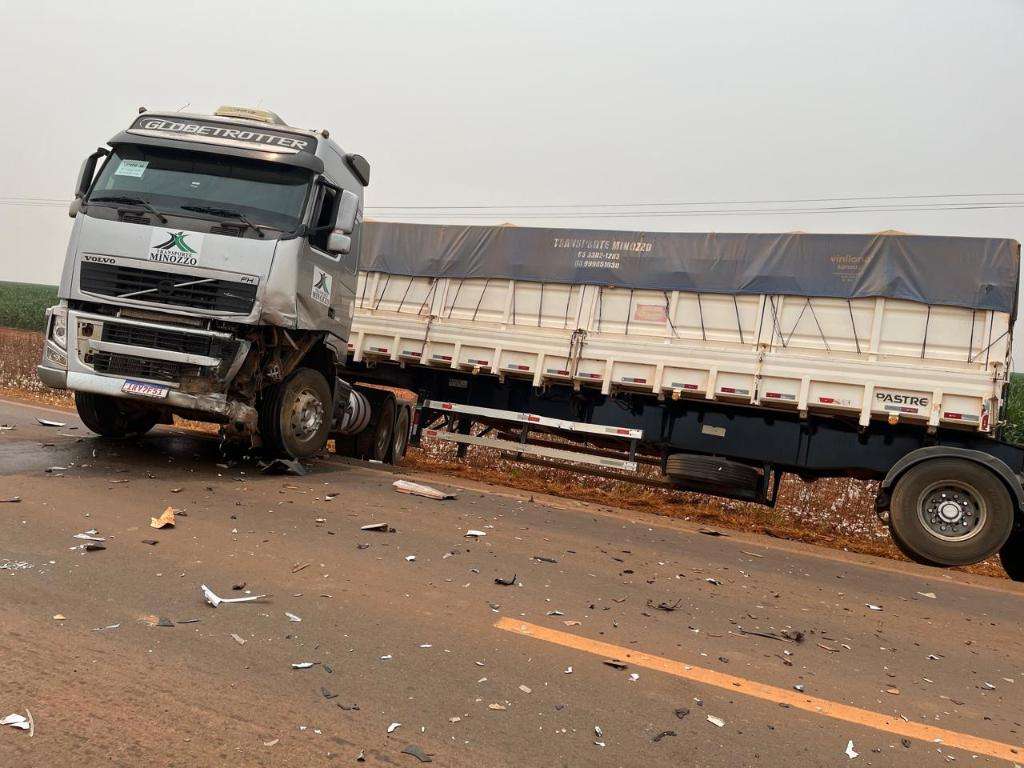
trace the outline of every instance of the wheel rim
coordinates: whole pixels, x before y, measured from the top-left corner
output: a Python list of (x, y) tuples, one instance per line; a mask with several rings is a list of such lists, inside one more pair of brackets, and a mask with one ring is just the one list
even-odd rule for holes
[(396, 423), (393, 439), (393, 460), (397, 463), (401, 458), (405, 451), (405, 446), (408, 434), (408, 422), (407, 418), (400, 416)]
[(917, 505), (919, 520), (926, 531), (934, 537), (946, 542), (962, 542), (972, 538), (981, 532), (985, 526), (988, 514), (984, 499), (974, 487), (960, 481), (946, 480), (933, 483), (925, 488), (919, 496)]
[(324, 422), (325, 414), (325, 406), (317, 394), (312, 388), (303, 388), (295, 394), (289, 414), (289, 430), (296, 439), (302, 442), (307, 442), (318, 434)]
[(376, 442), (375, 451), (377, 457), (385, 457), (390, 444), (391, 436), (383, 417), (376, 435)]

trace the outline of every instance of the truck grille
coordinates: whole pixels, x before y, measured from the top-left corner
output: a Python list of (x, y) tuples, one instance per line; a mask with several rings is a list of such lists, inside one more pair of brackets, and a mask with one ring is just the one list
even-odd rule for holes
[(209, 336), (178, 331), (163, 328), (159, 329), (136, 325), (116, 324), (108, 321), (103, 323), (102, 336), (103, 341), (142, 347), (208, 356), (220, 357), (223, 345), (219, 340)]
[[(252, 310), (257, 292), (256, 285), (221, 279), (208, 279), (154, 270), (90, 262), (83, 262), (81, 266), (80, 283), (82, 291), (112, 297), (125, 297), (131, 300), (190, 307), (202, 310), (247, 314)], [(133, 296), (125, 295), (145, 291)]]
[(180, 382), (185, 376), (199, 376), (202, 368), (194, 365), (125, 355), (107, 352), (93, 352), (89, 361), (96, 372), (113, 375), (171, 382)]

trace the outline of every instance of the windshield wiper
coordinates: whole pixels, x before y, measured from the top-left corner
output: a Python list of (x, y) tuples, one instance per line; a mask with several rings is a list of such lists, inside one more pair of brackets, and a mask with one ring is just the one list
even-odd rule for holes
[(138, 197), (124, 196), (101, 196), (89, 198), (89, 203), (98, 202), (106, 202), (140, 206), (153, 215), (162, 223), (167, 223), (167, 218), (146, 201)]
[(241, 212), (233, 209), (209, 206), (198, 206), (184, 205), (180, 207), (184, 210), (200, 213), (231, 218), (236, 218), (240, 220), (249, 227), (256, 231), (260, 238), (266, 237), (264, 231)]

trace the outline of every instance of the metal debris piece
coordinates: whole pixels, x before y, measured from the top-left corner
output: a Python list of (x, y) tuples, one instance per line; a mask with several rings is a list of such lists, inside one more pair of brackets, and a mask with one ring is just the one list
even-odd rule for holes
[(279, 740), (280, 739), (276, 738), (269, 741), (262, 742), (265, 747), (271, 747), (279, 743)]
[(421, 762), (428, 763), (432, 762), (432, 756), (424, 751), (417, 745), (409, 745), (404, 749), (402, 750), (402, 754), (407, 754), (417, 758)]
[(849, 740), (846, 748), (845, 753), (849, 759), (853, 759), (858, 757), (859, 753), (854, 750), (854, 745), (852, 740)]
[(659, 733), (652, 738), (652, 743), (658, 743), (663, 739), (667, 737), (674, 737), (678, 735), (676, 731), (672, 730), (667, 730)]
[(931, 592), (917, 592), (916, 594), (923, 597), (930, 599), (936, 599), (935, 593)]
[(22, 730), (30, 730), (31, 725), (26, 717), (16, 713), (13, 713), (0, 720), (0, 726), (7, 725)]
[(417, 559), (415, 555), (409, 555), (404, 558), (404, 559), (409, 562), (413, 562)]
[(564, 671), (564, 674), (572, 674), (573, 672), (573, 668), (570, 664)]
[(300, 572), (311, 565), (310, 561), (305, 563), (299, 563), (293, 566), (290, 573), (294, 574)]
[(532, 559), (541, 562), (555, 564), (559, 561), (555, 558), (544, 556), (535, 555)]
[(151, 546), (154, 546), (158, 544), (158, 541), (153, 539), (145, 539), (140, 542)]
[(707, 721), (720, 728), (725, 726), (725, 721), (718, 717), (711, 715), (706, 716)]
[(679, 719), (684, 719), (690, 712), (689, 708), (682, 707), (684, 708), (678, 708), (674, 710), (675, 716)]
[(42, 426), (51, 427), (55, 427), (62, 428), (66, 426), (66, 422), (59, 422), (40, 418), (36, 417), (37, 422)]
[(396, 529), (390, 527), (388, 523), (372, 523), (361, 526), (360, 530), (364, 531), (383, 532), (393, 533)]
[(246, 641), (242, 637), (235, 633), (231, 633), (231, 638), (240, 645), (244, 645)]
[(793, 689), (799, 692), (803, 693), (805, 690), (805, 686), (802, 684), (795, 684), (794, 686), (793, 684)]
[(154, 626), (161, 627), (174, 627), (175, 625), (170, 619), (163, 617), (159, 617), (158, 620)]
[(359, 711), (360, 709), (359, 704), (354, 704), (338, 703), (337, 706), (341, 709), (345, 711)]
[(757, 631), (753, 630), (746, 630), (741, 627), (737, 627), (737, 632), (742, 635), (761, 637), (786, 642), (802, 643), (805, 637), (803, 631), (791, 630), (784, 630), (778, 633)]
[(500, 585), (506, 586), (510, 586), (515, 585), (517, 579), (517, 575), (515, 574), (510, 578), (503, 578), (497, 577), (494, 579), (494, 583)]
[(401, 723), (396, 722), (392, 722), (387, 729), (388, 734), (392, 733), (400, 727)]
[(102, 542), (106, 541), (105, 537), (100, 537), (95, 535), (96, 531), (92, 528), (91, 531), (75, 534), (72, 538), (93, 542)]
[(222, 598), (217, 595), (208, 587), (203, 583), (200, 588), (206, 602), (216, 608), (223, 603), (232, 603), (253, 602), (268, 596), (266, 594), (254, 595), (236, 598)]
[(704, 579), (708, 583), (719, 586), (721, 585), (721, 583), (718, 579), (710, 577), (708, 577)]
[(151, 518), (150, 526), (155, 529), (159, 529), (167, 527), (174, 527), (176, 523), (175, 518), (175, 514), (179, 511), (172, 507), (168, 506), (158, 518)]
[(507, 708), (503, 705), (499, 703), (492, 703), (488, 705), (489, 710), (500, 711), (506, 711)]
[(52, 619), (58, 621), (62, 621), (66, 620), (66, 616), (62, 614), (58, 613), (58, 614), (53, 615)]
[(880, 606), (872, 604), (868, 603), (870, 604), (865, 604), (866, 606), (869, 610), (879, 612), (883, 610), (884, 609)]
[(118, 628), (122, 625), (119, 623), (115, 623), (117, 624), (113, 624), (105, 626), (93, 628), (92, 632), (93, 631), (98, 631), (113, 630)]
[(727, 537), (728, 534), (714, 529), (706, 528), (699, 529), (699, 533), (710, 536), (715, 537)]
[(304, 662), (291, 663), (291, 668), (298, 670), (302, 670), (310, 668), (314, 666), (317, 662), (311, 662), (308, 661)]
[(288, 612), (284, 612), (284, 615), (288, 618), (290, 622), (295, 622), (297, 623), (302, 621), (302, 619), (296, 615), (292, 613)]
[(0, 503), (18, 503), (22, 500), (20, 496), (11, 496), (13, 497), (4, 498), (0, 499)]
[(683, 600), (678, 600), (674, 603), (668, 603), (666, 600), (655, 605), (652, 600), (648, 599), (646, 603), (648, 607), (663, 611), (670, 612), (677, 610)]
[(425, 497), (437, 500), (445, 500), (457, 498), (454, 494), (443, 492), (430, 486), (420, 484), (404, 480), (395, 480), (392, 487), (398, 492)]
[(321, 694), (325, 699), (330, 700), (337, 698), (338, 694), (333, 693), (328, 689), (324, 687), (321, 687)]
[(628, 668), (628, 664), (619, 660), (615, 659), (610, 659), (606, 660), (603, 660), (603, 664), (611, 667), (618, 670), (623, 670)]
[(477, 538), (486, 536), (486, 532), (474, 529), (469, 529), (464, 535), (464, 537), (472, 537)]
[(91, 542), (84, 545), (84, 551), (102, 551), (106, 549), (106, 546), (99, 543)]
[(523, 692), (523, 693), (530, 694), (532, 693), (532, 689), (529, 687), (525, 685), (519, 685), (519, 690)]
[(294, 460), (278, 459), (274, 460), (260, 467), (261, 474), (270, 475), (288, 475), (303, 476), (308, 474), (308, 470), (299, 462)]
[(364, 753), (365, 752), (361, 750), (356, 757), (356, 761), (359, 762), (365, 762), (366, 758)]

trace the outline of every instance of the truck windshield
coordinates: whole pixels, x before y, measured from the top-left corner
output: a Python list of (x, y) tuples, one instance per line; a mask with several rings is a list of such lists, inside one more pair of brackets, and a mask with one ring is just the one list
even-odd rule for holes
[(95, 183), (89, 198), (123, 197), (141, 200), (165, 214), (196, 216), (196, 207), (237, 211), (256, 224), (290, 232), (299, 226), (312, 174), (304, 169), (244, 158), (132, 145), (121, 145), (116, 148)]

